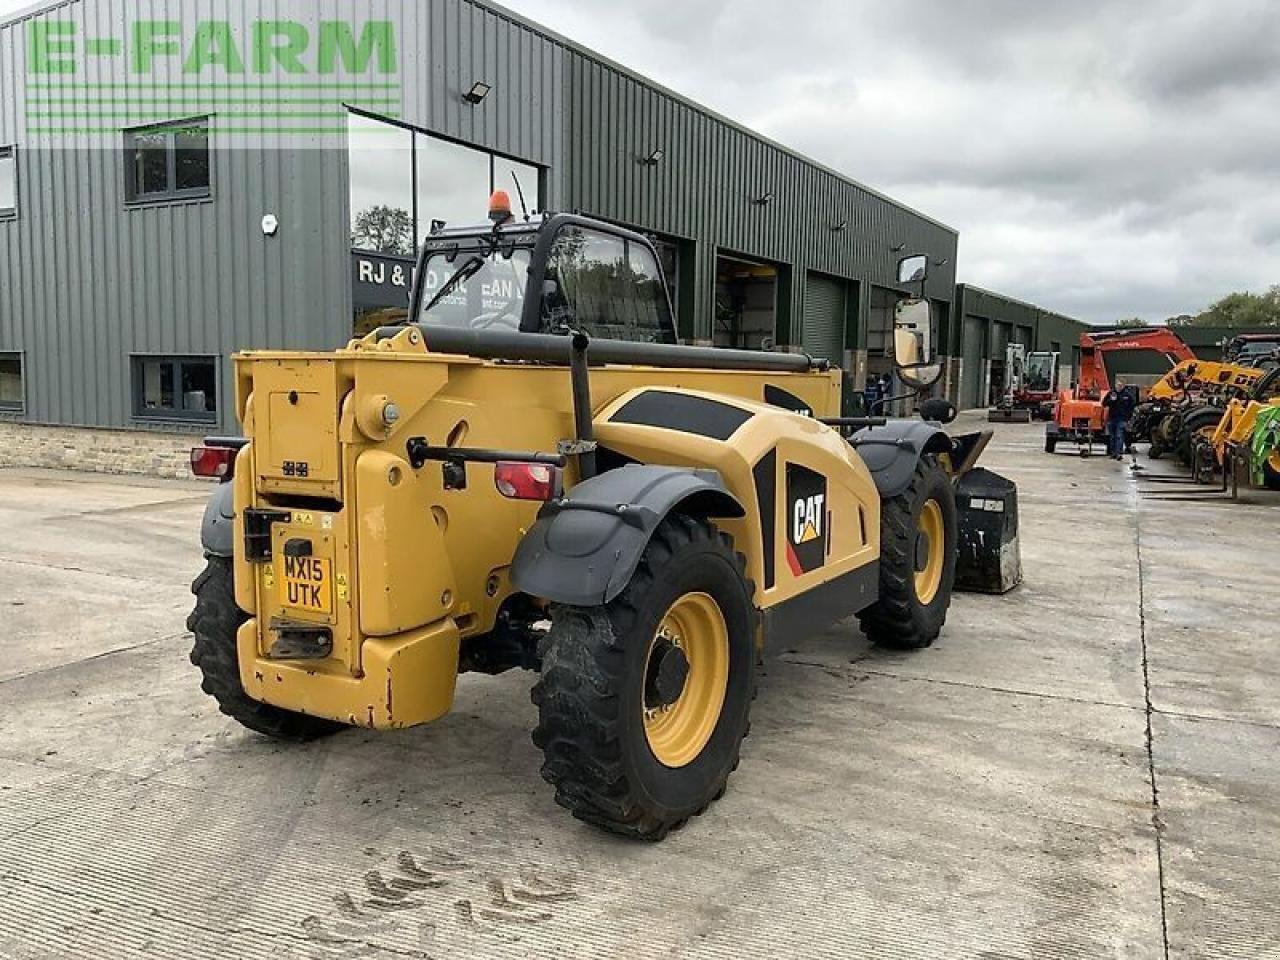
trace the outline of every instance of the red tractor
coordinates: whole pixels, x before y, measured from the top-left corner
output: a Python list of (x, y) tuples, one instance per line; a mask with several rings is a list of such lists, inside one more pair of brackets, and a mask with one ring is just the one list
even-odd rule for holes
[(1081, 366), (1078, 379), (1072, 390), (1061, 390), (1054, 405), (1052, 421), (1046, 427), (1045, 451), (1054, 454), (1058, 442), (1072, 442), (1079, 446), (1081, 455), (1088, 456), (1094, 442), (1105, 444), (1105, 424), (1102, 398), (1112, 387), (1104, 359), (1106, 355), (1123, 351), (1149, 351), (1162, 354), (1172, 368), (1185, 361), (1196, 359), (1195, 355), (1181, 339), (1167, 327), (1156, 327), (1081, 334), (1080, 342)]

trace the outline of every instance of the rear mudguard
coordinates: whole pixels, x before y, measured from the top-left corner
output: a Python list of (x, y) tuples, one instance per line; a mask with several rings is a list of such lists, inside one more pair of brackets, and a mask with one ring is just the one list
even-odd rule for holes
[(952, 441), (945, 431), (931, 423), (912, 420), (892, 420), (887, 425), (860, 430), (850, 441), (870, 471), (882, 499), (889, 499), (900, 495), (909, 487), (917, 465), (924, 455), (947, 453), (952, 451)]
[(512, 583), (521, 592), (557, 603), (586, 607), (606, 604), (618, 596), (630, 581), (656, 528), (670, 513), (678, 511), (695, 516), (739, 518), (746, 514), (742, 505), (726, 487), (718, 471), (631, 464), (578, 484), (564, 498), (548, 503), (539, 514), (538, 521), (520, 543), (513, 562)]
[(223, 483), (217, 489), (206, 506), (201, 529), (201, 541), (205, 554), (229, 559), (233, 557), (234, 494), (234, 483)]

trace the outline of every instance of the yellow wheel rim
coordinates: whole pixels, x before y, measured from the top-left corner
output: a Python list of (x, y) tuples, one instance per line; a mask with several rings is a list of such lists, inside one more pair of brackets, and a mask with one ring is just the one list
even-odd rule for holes
[(917, 547), (916, 556), (915, 591), (920, 603), (927, 606), (933, 602), (941, 586), (946, 544), (945, 527), (942, 510), (937, 501), (931, 499), (924, 504), (917, 522), (918, 531), (925, 543)]
[[(719, 721), (727, 691), (729, 671), (729, 641), (727, 625), (719, 606), (709, 594), (688, 593), (678, 599), (665, 614), (651, 643), (646, 660), (643, 708), (646, 739), (655, 758), (668, 768), (680, 768), (692, 763), (701, 753), (711, 738)], [(677, 696), (668, 675), (665, 686), (659, 683), (659, 674), (683, 673), (681, 666), (688, 666)], [(673, 657), (676, 664), (663, 664)]]

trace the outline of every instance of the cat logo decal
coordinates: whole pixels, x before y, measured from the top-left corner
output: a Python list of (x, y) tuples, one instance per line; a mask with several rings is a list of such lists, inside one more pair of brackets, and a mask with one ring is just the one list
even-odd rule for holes
[(797, 464), (787, 464), (788, 524), (787, 561), (793, 575), (798, 577), (818, 569), (825, 564), (829, 537), (829, 518), (826, 477)]

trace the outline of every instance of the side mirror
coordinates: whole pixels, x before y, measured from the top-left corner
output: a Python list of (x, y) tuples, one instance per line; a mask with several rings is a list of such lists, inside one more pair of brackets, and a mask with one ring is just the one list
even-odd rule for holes
[(925, 255), (913, 255), (903, 259), (899, 262), (898, 279), (900, 285), (922, 283), (928, 278), (929, 258)]
[(904, 300), (899, 303), (895, 315), (894, 340), (894, 362), (898, 378), (909, 387), (917, 391), (929, 389), (942, 378), (942, 367), (934, 351), (932, 335), (932, 313), (929, 302), (925, 300)]

